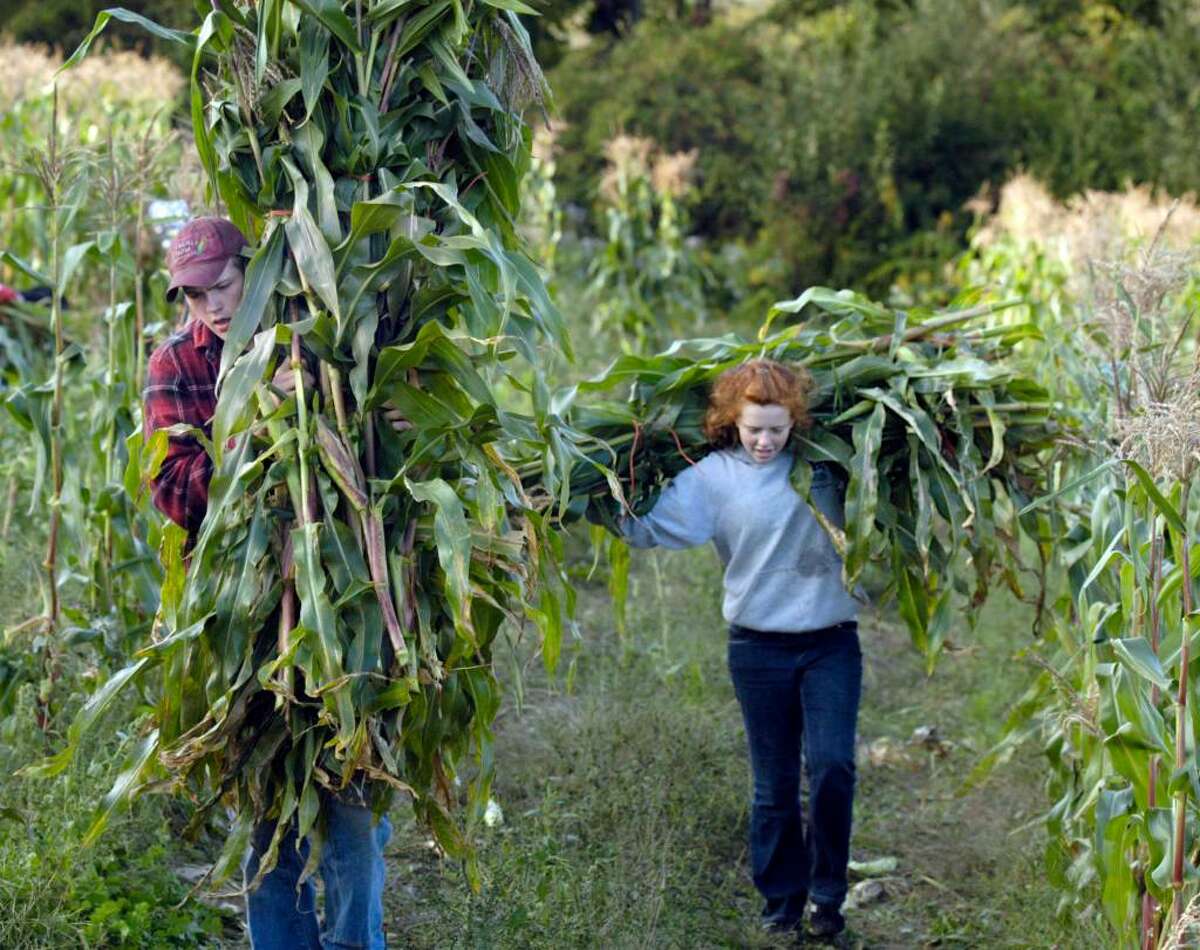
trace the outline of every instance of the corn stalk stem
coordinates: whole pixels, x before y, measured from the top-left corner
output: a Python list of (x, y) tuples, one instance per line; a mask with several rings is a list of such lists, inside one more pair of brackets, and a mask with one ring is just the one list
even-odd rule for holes
[[(301, 497), (297, 512), (301, 525), (307, 525), (313, 519), (310, 506), (309, 477), (307, 459), (309, 447), (308, 440), (307, 413), (306, 399), (302, 373), (303, 365), (301, 354), (301, 334), (293, 330), (291, 342), (291, 365), (297, 409), (299, 474)], [(291, 304), (293, 323), (299, 324), (300, 318), (298, 302), (293, 298)]]
[(327, 365), (333, 406), (337, 425), (339, 432), (348, 445), (352, 445), (349, 435), (344, 393), (341, 381), (341, 372), (334, 366), (323, 363), (323, 367)]
[[(1150, 640), (1152, 652), (1158, 656), (1161, 633), (1161, 612), (1159, 606), (1159, 595), (1162, 585), (1162, 569), (1163, 541), (1161, 531), (1165, 530), (1165, 524), (1160, 530), (1158, 519), (1152, 519), (1152, 537), (1151, 555)], [(1155, 922), (1158, 910), (1157, 901), (1147, 888), (1143, 891), (1141, 933), (1141, 950), (1153, 950), (1157, 942)], [(1157, 784), (1159, 756), (1151, 755), (1148, 766), (1148, 787), (1147, 800), (1148, 808), (1153, 809), (1157, 804)], [(1160, 697), (1160, 689), (1155, 685), (1151, 686), (1151, 706), (1157, 707)]]
[[(290, 635), (297, 623), (297, 606), (294, 576), (294, 567), (288, 572), (292, 575), (284, 578), (279, 621), (278, 639), (277, 643), (279, 654), (284, 656), (290, 648)], [(284, 671), (284, 681), (287, 693), (292, 696), (295, 692), (294, 666), (289, 664)], [(284, 564), (284, 571), (288, 570), (289, 566)]]
[[(936, 317), (904, 331), (900, 338), (901, 343), (913, 342), (939, 330), (1011, 307), (1014, 302), (1005, 302), (986, 304)], [(895, 334), (889, 333), (870, 340), (860, 341), (842, 341), (839, 345), (851, 351), (874, 352), (886, 349), (892, 345)]]
[[(1175, 767), (1180, 772), (1186, 767), (1186, 751), (1188, 674), (1190, 659), (1190, 633), (1188, 624), (1193, 608), (1189, 546), (1190, 538), (1187, 526), (1191, 478), (1187, 477), (1183, 482), (1180, 512), (1184, 527), (1180, 555), (1182, 578), (1181, 590), (1184, 621), (1179, 663), (1179, 682), (1176, 701)], [(1187, 792), (1185, 783), (1181, 783), (1174, 796), (1175, 815), (1172, 885), (1174, 893), (1172, 904), (1172, 921), (1177, 925), (1182, 914), (1182, 895), (1184, 872), (1184, 852), (1186, 841), (1186, 816)]]
[[(390, 95), (393, 78), (391, 74), (393, 69), (397, 44), (407, 17), (402, 15), (398, 20), (393, 30), (381, 75), (381, 90), (379, 108), (381, 112), (387, 112), (387, 103)], [(378, 36), (376, 32), (373, 37), (373, 41)]]
[(47, 555), (44, 565), (48, 587), (46, 619), (51, 629), (56, 628), (59, 617), (59, 596), (57, 586), (57, 562), (58, 540), (61, 518), (61, 499), (63, 480), (62, 425), (64, 390), (63, 383), (63, 364), (64, 334), (60, 287), (61, 276), (60, 241), (60, 179), (57, 119), (58, 94), (56, 84), (53, 95), (48, 161), (50, 220), (51, 286), (51, 316), (55, 337), (54, 392), (50, 422), (52, 489)]
[(140, 188), (137, 193), (137, 207), (134, 234), (134, 277), (135, 319), (133, 356), (134, 360), (134, 397), (139, 397), (142, 390), (144, 368), (143, 364), (144, 352), (144, 301), (143, 272), (140, 252), (144, 227), (144, 197)]
[[(116, 453), (115, 449), (116, 433), (117, 322), (116, 318), (118, 290), (117, 285), (117, 266), (114, 243), (109, 258), (108, 276), (109, 292), (107, 318), (107, 344), (105, 385), (106, 411), (111, 414), (105, 421), (103, 440), (105, 486), (115, 481)], [(109, 226), (114, 238), (119, 227), (118, 204), (120, 193), (120, 181), (115, 147), (110, 125), (108, 139), (108, 172)], [(113, 600), (111, 573), (113, 546), (113, 529), (111, 512), (103, 513), (103, 528), (101, 560), (106, 608), (111, 607)]]
[(10, 474), (6, 494), (5, 510), (3, 521), (0, 525), (0, 541), (7, 541), (11, 525), (12, 514), (16, 505), (19, 483), (18, 474), (14, 471)]

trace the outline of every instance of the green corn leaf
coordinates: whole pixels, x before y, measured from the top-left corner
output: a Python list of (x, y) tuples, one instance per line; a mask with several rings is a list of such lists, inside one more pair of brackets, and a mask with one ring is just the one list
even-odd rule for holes
[(869, 418), (857, 422), (853, 428), (853, 441), (855, 453), (850, 470), (850, 482), (846, 499), (846, 523), (853, 529), (843, 564), (845, 582), (848, 589), (856, 583), (869, 556), (874, 535), (874, 521), (878, 504), (878, 455), (881, 445), (885, 411), (883, 403), (878, 401)]
[(406, 21), (396, 51), (397, 57), (403, 57), (421, 44), (451, 9), (451, 0), (436, 0)]
[(936, 428), (926, 412), (912, 400), (902, 403), (897, 395), (873, 388), (862, 391), (864, 395), (884, 405), (907, 423), (909, 431), (916, 434), (927, 450), (931, 458), (935, 460), (947, 474), (951, 482), (960, 492), (969, 510), (974, 510), (966, 493), (962, 491), (958, 474), (944, 456), (938, 437)]
[(215, 452), (215, 462), (219, 465), (225, 451), (228, 440), (244, 430), (251, 423), (255, 410), (253, 395), (258, 386), (263, 383), (275, 345), (276, 331), (274, 327), (259, 333), (250, 349), (237, 359), (222, 384), (217, 407), (213, 420), (213, 445)]
[(318, 21), (354, 53), (363, 53), (362, 47), (356, 34), (354, 24), (344, 12), (338, 0), (288, 0), (293, 4)]
[(301, 20), (300, 37), (300, 75), (305, 106), (305, 118), (306, 124), (312, 117), (330, 73), (329, 49), (330, 33), (320, 27), (314, 19)]
[(281, 158), (281, 163), (291, 179), (295, 192), (295, 200), (291, 214), (284, 226), (291, 255), (302, 277), (322, 301), (339, 325), (339, 337), (342, 329), (342, 318), (338, 295), (335, 267), (330, 249), (308, 208), (308, 185), (294, 164), (288, 158)]
[(339, 244), (342, 237), (335, 196), (335, 183), (321, 156), (326, 137), (318, 124), (310, 120), (306, 122), (292, 134), (307, 177), (315, 183), (317, 212), (317, 219), (321, 233), (331, 246)]
[(128, 803), (140, 786), (144, 785), (155, 770), (157, 754), (159, 750), (159, 731), (154, 730), (140, 741), (126, 761), (124, 768), (105, 797), (96, 817), (80, 843), (85, 847), (90, 846), (103, 832), (116, 809)]
[(1106, 472), (1120, 465), (1122, 460), (1112, 459), (1097, 466), (1082, 475), (1070, 480), (1054, 492), (1040, 497), (1028, 504), (1018, 511), (1018, 516), (1022, 516), (1033, 511), (1047, 506), (1062, 497), (1068, 496), (1078, 488), (1093, 481)]
[(95, 691), (73, 719), (68, 731), (67, 743), (63, 750), (39, 763), (23, 768), (20, 774), (32, 777), (51, 777), (59, 774), (71, 763), (81, 741), (102, 715), (107, 712), (122, 691), (150, 662), (149, 658), (142, 658), (120, 670), (107, 680), (104, 685)]
[(1147, 471), (1137, 462), (1131, 459), (1122, 459), (1121, 463), (1134, 475), (1137, 483), (1157, 511), (1172, 528), (1181, 534), (1185, 534), (1187, 530), (1179, 512), (1162, 494)]
[(188, 47), (195, 45), (196, 39), (192, 33), (167, 28), (135, 12), (122, 8), (110, 8), (98, 13), (93, 27), (66, 61), (56, 70), (56, 75), (77, 65), (87, 54), (93, 42), (106, 28), (111, 19), (140, 26), (159, 38)]
[(416, 501), (432, 503), (435, 507), (435, 532), (438, 559), (445, 575), (446, 592), (454, 615), (457, 628), (469, 642), (474, 642), (474, 632), (470, 614), (471, 596), (469, 572), (471, 544), (471, 535), (462, 503), (452, 487), (441, 478), (418, 482), (405, 478), (406, 487)]
[(908, 435), (909, 449), (909, 475), (910, 487), (917, 504), (917, 511), (913, 534), (924, 572), (928, 573), (929, 569), (930, 550), (933, 536), (933, 508), (928, 486), (928, 481), (921, 464), (921, 454), (915, 435), (911, 433)]
[(222, 349), (222, 358), (218, 381), (223, 380), (236, 359), (241, 355), (246, 345), (260, 328), (282, 274), (284, 242), (282, 228), (273, 226), (261, 247), (257, 250), (247, 266), (242, 299), (230, 323)]
[(1170, 689), (1171, 683), (1158, 658), (1154, 653), (1149, 642), (1141, 637), (1108, 640), (1123, 664), (1136, 674), (1164, 690)]
[(64, 295), (76, 271), (86, 256), (96, 256), (98, 252), (95, 242), (91, 240), (75, 244), (67, 248), (63, 255), (57, 291), (59, 296)]
[[(190, 98), (191, 118), (196, 149), (210, 182), (214, 184), (217, 180), (217, 158), (205, 118), (204, 102), (200, 80), (203, 56), (207, 49), (218, 37), (219, 12), (214, 10), (206, 16), (197, 37), (190, 78), (191, 93)], [(234, 223), (249, 237), (250, 233), (245, 226), (245, 219), (234, 218)]]
[(533, 8), (519, 0), (482, 0), (487, 5), (521, 14), (533, 16), (540, 16), (539, 12)]
[(0, 262), (12, 267), (39, 284), (48, 286), (52, 283), (52, 279), (38, 270), (31, 264), (8, 250), (2, 250), (0, 254)]
[(302, 81), (298, 78), (290, 78), (282, 81), (275, 85), (260, 100), (259, 107), (262, 111), (265, 121), (269, 124), (277, 123), (287, 105), (302, 89)]

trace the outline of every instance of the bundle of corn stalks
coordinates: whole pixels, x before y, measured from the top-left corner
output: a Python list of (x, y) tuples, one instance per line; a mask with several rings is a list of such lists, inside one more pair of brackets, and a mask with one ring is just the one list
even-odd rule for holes
[[(792, 485), (807, 499), (814, 463), (833, 465), (847, 479), (845, 528), (823, 523), (843, 558), (845, 584), (852, 589), (871, 559), (888, 559), (899, 608), (918, 647), (932, 666), (955, 619), (955, 590), (973, 606), (981, 603), (995, 570), (1020, 594), (1016, 568), (1020, 525), (1017, 515), (1042, 485), (1046, 451), (1061, 430), (1044, 389), (1015, 371), (1007, 357), (1018, 342), (1039, 337), (1033, 325), (962, 328), (1005, 306), (990, 305), (935, 314), (889, 310), (850, 292), (812, 288), (796, 300), (775, 305), (756, 343), (730, 336), (678, 342), (655, 357), (623, 356), (598, 376), (563, 394), (573, 427), (604, 445), (574, 470), (571, 482), (572, 508), (618, 533), (621, 516), (648, 512), (666, 481), (710, 450), (702, 429), (710, 384), (720, 373), (749, 359), (764, 357), (807, 367), (816, 386), (811, 396), (812, 429), (796, 433)], [(783, 314), (803, 314), (804, 322), (772, 334), (772, 323)], [(628, 385), (626, 402), (588, 401)]]
[[(234, 869), (253, 825), (265, 817), (279, 820), (264, 874), (288, 825), (321, 841), (321, 789), (336, 791), (365, 778), (380, 810), (396, 789), (408, 793), (448, 854), (470, 856), (464, 829), (454, 815), (458, 772), (471, 759), (466, 829), (483, 816), (492, 776), (491, 727), (499, 702), (491, 649), (505, 619), (538, 627), (547, 666), (556, 662), (570, 591), (564, 587), (546, 505), (529, 500), (513, 464), (537, 458), (549, 498), (562, 496), (554, 472), (567, 471), (575, 458), (545, 406), (526, 416), (504, 411), (493, 390), (511, 356), (535, 366), (541, 341), (570, 354), (563, 323), (514, 234), (520, 182), (531, 156), (521, 109), (540, 100), (544, 84), (515, 11), (532, 12), (517, 0), (355, 0), (259, 0), (251, 5), (218, 0), (195, 35), (151, 29), (194, 46), (192, 110), (198, 153), (233, 220), (256, 241), (241, 304), (225, 339), (212, 437), (199, 432), (215, 462), (208, 509), (185, 571), (180, 533), (170, 534), (158, 639), (92, 699), (71, 731), (71, 746), (45, 769), (61, 767), (85, 729), (127, 681), (138, 680), (154, 705), (142, 742), (96, 823), (96, 834), (115, 805), (146, 789), (184, 791), (196, 805), (196, 822), (221, 803), (237, 812), (214, 877)], [(313, 367), (313, 381), (281, 401), (268, 384), (281, 358)], [(380, 419), (383, 405), (400, 409), (412, 428), (399, 433)], [(111, 17), (146, 22), (128, 11), (105, 11), (92, 35)]]

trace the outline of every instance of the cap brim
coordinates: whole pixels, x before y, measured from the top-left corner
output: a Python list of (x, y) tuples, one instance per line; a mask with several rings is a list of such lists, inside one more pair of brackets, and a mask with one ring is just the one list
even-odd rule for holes
[(166, 296), (167, 300), (173, 302), (179, 289), (188, 286), (204, 288), (211, 286), (217, 281), (223, 272), (228, 262), (227, 258), (210, 261), (196, 262), (179, 269), (172, 277), (167, 289)]

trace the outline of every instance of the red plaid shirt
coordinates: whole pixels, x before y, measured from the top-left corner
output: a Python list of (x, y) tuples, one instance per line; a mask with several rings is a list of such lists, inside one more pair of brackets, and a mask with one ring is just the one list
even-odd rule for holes
[[(181, 423), (198, 427), (211, 437), (211, 423), (216, 407), (215, 389), (221, 357), (222, 341), (199, 320), (191, 320), (154, 350), (148, 362), (147, 381), (144, 391), (144, 429), (147, 438), (156, 430)], [(153, 481), (152, 501), (158, 509), (194, 536), (205, 516), (213, 462), (195, 437), (172, 437), (158, 475)]]

